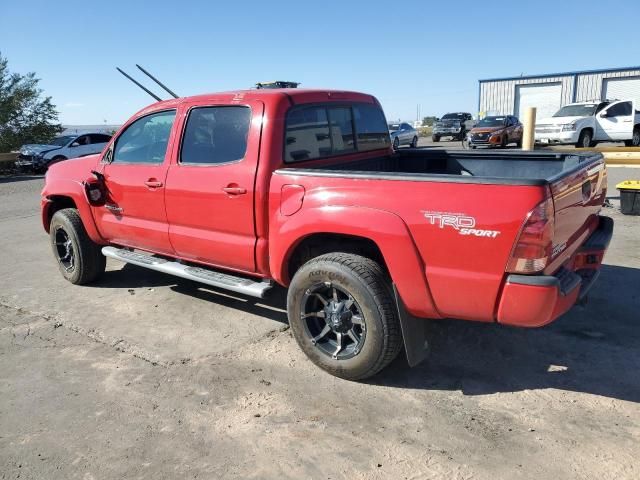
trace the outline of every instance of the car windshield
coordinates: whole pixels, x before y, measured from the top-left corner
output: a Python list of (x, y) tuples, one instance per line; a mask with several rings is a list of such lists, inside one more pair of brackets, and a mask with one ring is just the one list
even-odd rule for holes
[(490, 117), (486, 117), (479, 121), (476, 127), (495, 127), (504, 125), (506, 117), (502, 116), (498, 117), (496, 116), (492, 116)]
[(569, 117), (578, 116), (582, 117), (587, 116), (592, 116), (595, 112), (598, 104), (581, 104), (579, 105), (568, 105), (561, 108), (558, 112), (553, 115), (553, 117)]
[(73, 139), (76, 137), (74, 136), (62, 136), (54, 138), (50, 143), (49, 141), (49, 145), (64, 146)]
[(389, 131), (395, 132), (393, 131), (398, 131), (400, 129), (400, 125), (398, 124), (390, 124), (388, 125)]
[(464, 118), (464, 114), (460, 113), (447, 113), (449, 114), (445, 114), (442, 118), (442, 120), (461, 120)]

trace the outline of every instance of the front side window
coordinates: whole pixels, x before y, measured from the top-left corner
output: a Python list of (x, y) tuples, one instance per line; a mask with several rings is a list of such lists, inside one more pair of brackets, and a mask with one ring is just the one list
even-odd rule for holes
[(132, 123), (116, 140), (112, 161), (122, 163), (138, 163), (159, 164), (164, 161), (169, 137), (176, 114), (175, 110), (160, 112), (143, 117)]
[(623, 102), (614, 105), (608, 109), (607, 113), (609, 117), (627, 116), (631, 115), (632, 111), (631, 102)]
[(245, 156), (251, 117), (251, 111), (249, 107), (241, 106), (221, 106), (219, 107), (198, 107), (191, 110), (184, 133), (180, 161), (184, 164), (221, 164), (241, 160)]

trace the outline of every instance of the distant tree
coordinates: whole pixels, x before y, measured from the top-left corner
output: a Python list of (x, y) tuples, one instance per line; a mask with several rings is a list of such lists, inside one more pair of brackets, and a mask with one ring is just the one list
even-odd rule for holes
[(434, 116), (426, 116), (428, 117), (423, 117), (422, 124), (422, 126), (433, 126), (436, 120), (436, 117)]
[(8, 72), (8, 60), (0, 54), (0, 152), (7, 152), (18, 148), (25, 143), (46, 143), (63, 130), (58, 121), (58, 114), (55, 107), (51, 101), (51, 97), (42, 97), (42, 90), (38, 88), (39, 79), (35, 77), (35, 73), (28, 73), (24, 75)]

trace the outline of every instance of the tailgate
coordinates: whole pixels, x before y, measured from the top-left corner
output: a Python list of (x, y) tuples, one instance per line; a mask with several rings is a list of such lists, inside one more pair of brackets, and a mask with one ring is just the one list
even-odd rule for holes
[(598, 153), (585, 159), (576, 166), (554, 178), (550, 179), (550, 188), (554, 203), (555, 215), (554, 234), (552, 260), (545, 270), (547, 274), (553, 273), (581, 246), (592, 232), (597, 228), (598, 222), (597, 216), (606, 198), (607, 180), (607, 174), (603, 156)]

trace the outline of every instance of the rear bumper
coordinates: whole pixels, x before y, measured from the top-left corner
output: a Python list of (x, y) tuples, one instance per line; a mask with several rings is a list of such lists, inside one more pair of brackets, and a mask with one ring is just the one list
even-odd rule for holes
[(566, 312), (579, 300), (585, 297), (599, 276), (599, 269), (613, 233), (613, 219), (601, 216), (598, 227), (568, 262), (553, 275), (517, 275), (513, 274), (508, 276), (500, 298), (497, 315), (497, 322), (504, 324), (525, 327), (541, 327), (553, 321)]

